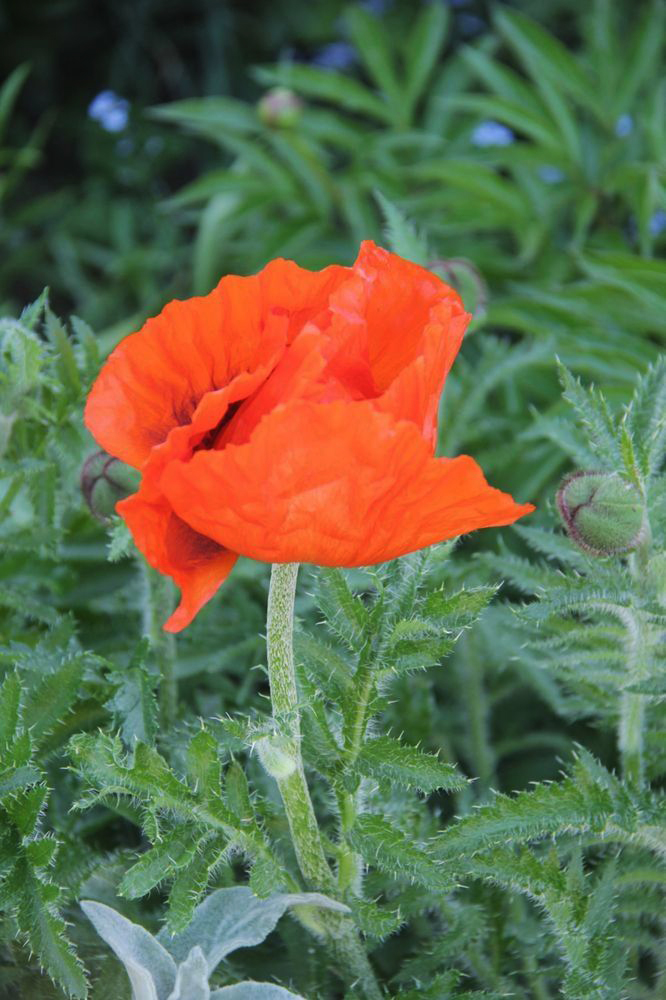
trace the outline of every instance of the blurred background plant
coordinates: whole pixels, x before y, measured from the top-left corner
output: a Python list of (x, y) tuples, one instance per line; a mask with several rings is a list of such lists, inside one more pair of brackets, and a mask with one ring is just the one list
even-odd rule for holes
[[(339, 0), (195, 0), (5, 2), (0, 27), (11, 40), (0, 52), (0, 316), (0, 352), (0, 667), (4, 677), (0, 746), (15, 745), (0, 770), (9, 894), (0, 894), (0, 995), (61, 997), (40, 965), (75, 996), (87, 988), (71, 939), (92, 972), (93, 1000), (130, 995), (125, 974), (101, 947), (74, 902), (85, 894), (155, 931), (165, 912), (164, 857), (151, 872), (136, 866), (138, 853), (159, 842), (164, 805), (154, 774), (138, 789), (124, 754), (141, 740), (151, 765), (186, 798), (217, 744), (234, 809), (258, 810), (262, 834), (287, 843), (274, 791), (238, 732), (198, 719), (261, 714), (266, 687), (262, 663), (267, 567), (243, 562), (215, 601), (177, 641), (178, 717), (155, 693), (175, 650), (159, 637), (159, 610), (171, 596), (136, 558), (117, 518), (109, 528), (93, 518), (79, 489), (80, 470), (94, 449), (81, 424), (82, 401), (102, 359), (119, 338), (173, 297), (207, 292), (225, 271), (251, 272), (278, 254), (312, 267), (353, 261), (360, 239), (372, 237), (456, 283), (475, 318), (443, 397), (442, 453), (473, 453), (493, 483), (539, 504), (528, 528), (466, 538), (434, 581), (474, 587), (506, 584), (475, 627), (465, 631), (444, 670), (396, 676), (377, 725), (454, 763), (473, 781), (453, 794), (367, 791), (364, 810), (407, 824), (423, 844), (443, 830), (437, 862), (461, 857), (453, 877), (471, 888), (452, 894), (427, 891), (433, 858), (393, 858), (382, 824), (360, 826), (353, 847), (373, 868), (357, 916), (386, 987), (400, 999), (513, 995), (544, 1000), (566, 989), (571, 998), (662, 997), (664, 984), (663, 873), (651, 850), (664, 834), (659, 801), (616, 784), (622, 699), (646, 699), (646, 778), (663, 786), (664, 737), (659, 553), (651, 556), (649, 586), (635, 601), (651, 636), (650, 661), (630, 692), (623, 672), (626, 624), (591, 607), (595, 598), (617, 604), (632, 589), (623, 558), (595, 564), (554, 530), (556, 484), (571, 467), (616, 473), (640, 484), (647, 475), (633, 451), (662, 441), (663, 367), (653, 368), (622, 424), (613, 425), (666, 339), (666, 86), (663, 3), (569, 0), (368, 0), (350, 5)], [(223, 981), (275, 977), (306, 995), (338, 996), (320, 947), (303, 945), (302, 928), (288, 919), (249, 957), (240, 952)], [(312, 685), (335, 684), (340, 658), (304, 637), (304, 656), (322, 675), (301, 677), (312, 716), (307, 729), (316, 805), (332, 834), (336, 827)], [(211, 839), (211, 858), (175, 854), (171, 907), (194, 907), (193, 888), (234, 886), (245, 877), (241, 858)], [(598, 842), (590, 816), (622, 830), (633, 851), (613, 869), (619, 848)], [(614, 966), (605, 916), (628, 945), (629, 967)], [(570, 776), (534, 797), (491, 798), (559, 778), (563, 761)], [(322, 617), (303, 587), (297, 607), (305, 631)], [(601, 387), (607, 404), (585, 397), (574, 376)], [(663, 537), (663, 490), (649, 499)], [(367, 577), (351, 573), (349, 584), (369, 601)], [(118, 903), (132, 865), (136, 897)], [(543, 826), (548, 810), (568, 817), (564, 828)], [(566, 399), (577, 407), (587, 436), (575, 428)], [(456, 833), (452, 815), (480, 817)], [(495, 879), (476, 849), (494, 852)], [(664, 456), (656, 449), (649, 472), (656, 478)], [(555, 357), (566, 365), (564, 400)], [(556, 834), (555, 854), (539, 849)]]

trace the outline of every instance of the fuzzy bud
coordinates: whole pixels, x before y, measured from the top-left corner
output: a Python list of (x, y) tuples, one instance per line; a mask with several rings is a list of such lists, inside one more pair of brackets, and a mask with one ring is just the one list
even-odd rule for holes
[(593, 555), (608, 556), (632, 551), (641, 545), (648, 535), (648, 521), (643, 498), (637, 487), (616, 473), (578, 471), (565, 478), (557, 494), (557, 506), (569, 536), (583, 550)]
[(303, 107), (303, 102), (293, 91), (284, 87), (275, 87), (267, 92), (259, 101), (257, 108), (258, 115), (262, 123), (270, 127), (292, 127), (296, 125), (300, 117)]
[(290, 751), (286, 740), (278, 735), (263, 738), (257, 742), (256, 747), (261, 763), (268, 774), (278, 781), (283, 780), (291, 776), (296, 771), (296, 760)]
[(108, 523), (115, 512), (116, 503), (138, 489), (140, 474), (134, 469), (101, 450), (91, 454), (84, 463), (81, 473), (81, 489), (85, 500), (94, 517), (104, 523)]

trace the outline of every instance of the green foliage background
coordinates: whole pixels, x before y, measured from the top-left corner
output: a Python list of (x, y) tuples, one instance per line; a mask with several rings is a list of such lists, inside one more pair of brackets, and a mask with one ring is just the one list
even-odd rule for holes
[[(530, 521), (368, 572), (301, 572), (297, 650), (308, 778), (332, 861), (360, 874), (341, 886), (387, 996), (398, 998), (662, 998), (666, 995), (665, 856), (666, 492), (664, 488), (666, 285), (666, 85), (662, 2), (374, 3), (99, 3), (65, 0), (58, 4), (7, 4), (1, 15), (14, 43), (3, 51), (0, 102), (0, 565), (0, 996), (129, 998), (128, 979), (79, 911), (81, 897), (105, 902), (150, 929), (182, 929), (208, 890), (247, 882), (261, 895), (301, 888), (280, 800), (254, 749), (269, 734), (263, 642), (268, 567), (246, 562), (175, 644), (159, 631), (174, 595), (137, 557), (117, 523), (108, 530), (92, 519), (79, 490), (80, 467), (94, 447), (80, 420), (86, 393), (110, 347), (172, 297), (207, 292), (224, 272), (250, 273), (278, 254), (310, 267), (352, 262), (361, 238), (374, 238), (456, 283), (475, 318), (442, 400), (441, 454), (472, 453), (492, 483), (539, 507)], [(585, 557), (563, 536), (552, 502), (560, 477), (573, 468), (617, 471), (641, 491), (650, 513), (653, 546), (643, 559)], [(265, 943), (217, 968), (215, 986), (247, 979), (274, 980), (311, 999), (361, 995), (304, 925), (286, 916)], [(89, 102), (106, 87), (131, 101), (127, 128), (112, 134), (86, 115)], [(274, 86), (288, 87), (303, 102), (291, 122), (267, 121), (256, 102)], [(633, 711), (645, 722), (642, 761), (637, 770), (625, 726)], [(180, 683), (176, 720), (159, 680), (171, 670)], [(73, 49), (90, 54), (83, 71), (65, 72)], [(496, 144), (478, 144), (490, 121)], [(360, 725), (357, 707), (373, 689)]]

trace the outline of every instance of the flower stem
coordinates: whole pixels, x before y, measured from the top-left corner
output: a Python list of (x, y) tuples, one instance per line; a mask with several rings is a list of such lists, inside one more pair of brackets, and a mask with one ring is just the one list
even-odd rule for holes
[[(335, 880), (325, 855), (320, 832), (305, 777), (301, 752), (300, 718), (293, 655), (293, 620), (298, 564), (274, 564), (272, 568), (267, 615), (267, 660), (276, 736), (279, 741), (280, 765), (273, 770), (283, 802), (296, 855), (303, 877), (312, 888), (335, 892)], [(321, 910), (320, 919), (327, 945), (342, 968), (347, 979), (357, 982), (369, 1000), (380, 1000), (382, 995), (352, 921), (345, 915)]]
[[(622, 768), (625, 779), (632, 785), (640, 787), (644, 782), (644, 763), (645, 695), (624, 691), (621, 698), (618, 740), (622, 761)], [(641, 679), (644, 670), (645, 640), (641, 613), (639, 609), (635, 613), (627, 612), (627, 636), (626, 640), (627, 658), (627, 668), (630, 681), (634, 682)], [(646, 539), (636, 552), (630, 556), (629, 565), (638, 590), (642, 590), (645, 584), (651, 537), (648, 529)]]
[(275, 775), (286, 812), (293, 843), (300, 869), (305, 879), (313, 888), (330, 889), (333, 883), (332, 874), (324, 853), (319, 829), (305, 778), (300, 745), (300, 719), (293, 656), (293, 614), (298, 564), (273, 564), (268, 602), (267, 635), (268, 668), (274, 719), (278, 733), (284, 738), (281, 749), (293, 763), (293, 770), (284, 776)]
[(174, 636), (163, 631), (162, 624), (170, 612), (172, 597), (172, 588), (169, 580), (151, 568), (143, 558), (140, 563), (143, 581), (143, 632), (148, 638), (157, 662), (160, 674), (159, 701), (161, 730), (166, 736), (173, 728), (177, 719), (178, 693), (176, 670), (176, 653)]

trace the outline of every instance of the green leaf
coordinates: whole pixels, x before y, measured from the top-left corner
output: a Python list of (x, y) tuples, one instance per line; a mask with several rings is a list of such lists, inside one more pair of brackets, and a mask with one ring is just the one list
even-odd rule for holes
[(375, 198), (381, 210), (385, 220), (385, 232), (389, 245), (393, 252), (421, 266), (427, 266), (430, 255), (424, 237), (418, 234), (413, 224), (409, 222), (401, 211), (378, 190), (375, 193)]
[(560, 362), (558, 370), (564, 390), (564, 398), (573, 406), (580, 421), (589, 436), (590, 442), (600, 459), (612, 469), (616, 469), (622, 464), (622, 460), (614, 423), (606, 402), (602, 395), (593, 389), (585, 389), (577, 379)]
[(27, 62), (21, 64), (14, 69), (6, 79), (0, 89), (0, 142), (3, 141), (5, 132), (8, 124), (11, 113), (19, 93), (24, 83), (30, 72), (30, 66)]
[(221, 793), (221, 765), (217, 741), (210, 732), (202, 728), (191, 740), (187, 752), (187, 772), (196, 792), (204, 796), (219, 797)]
[(56, 351), (56, 361), (55, 368), (62, 384), (72, 399), (79, 398), (81, 391), (81, 381), (74, 351), (71, 341), (63, 325), (47, 305), (46, 312), (46, 329), (48, 336)]
[(403, 876), (431, 890), (450, 891), (456, 882), (448, 874), (444, 865), (418, 846), (395, 825), (378, 816), (362, 815), (357, 820), (349, 835), (350, 844), (368, 863), (376, 865), (380, 870), (396, 877)]
[(55, 672), (43, 678), (34, 689), (26, 693), (24, 700), (24, 716), (30, 723), (31, 733), (37, 742), (52, 731), (74, 705), (78, 697), (83, 677), (86, 661), (85, 656), (75, 656), (65, 663)]
[(450, 791), (463, 789), (467, 782), (454, 765), (440, 761), (436, 755), (427, 753), (388, 737), (379, 737), (366, 742), (360, 751), (356, 764), (362, 775), (397, 784), (406, 788), (415, 788), (427, 794), (437, 789), (443, 789)]
[(426, 6), (419, 14), (406, 40), (404, 56), (405, 70), (405, 90), (406, 117), (409, 121), (413, 116), (415, 107), (423, 95), (435, 67), (444, 43), (450, 20), (449, 10), (442, 4), (434, 3)]
[(557, 90), (571, 95), (584, 106), (594, 111), (598, 110), (595, 92), (591, 81), (577, 60), (554, 35), (526, 16), (515, 11), (498, 8), (495, 14), (495, 22), (500, 32), (519, 56), (538, 87), (543, 79)]
[(19, 708), (21, 693), (20, 681), (18, 673), (14, 671), (6, 676), (0, 688), (0, 748), (3, 748), (14, 739), (19, 723)]
[(189, 864), (197, 852), (199, 846), (196, 835), (192, 828), (187, 826), (178, 826), (166, 836), (164, 840), (150, 848), (140, 858), (124, 875), (119, 887), (122, 895), (130, 899), (138, 898), (149, 892), (167, 878), (172, 877), (175, 872)]
[(87, 984), (83, 967), (66, 935), (66, 924), (56, 911), (51, 899), (53, 884), (40, 881), (25, 859), (18, 862), (16, 875), (18, 896), (16, 910), (19, 927), (43, 967), (54, 981), (60, 984), (68, 996), (75, 998), (84, 998), (87, 994)]
[(370, 621), (368, 612), (361, 599), (353, 594), (343, 570), (335, 568), (320, 568), (317, 572), (315, 598), (319, 607), (326, 617), (331, 628), (353, 651), (359, 651), (365, 643)]
[(443, 628), (450, 630), (456, 630), (468, 627), (476, 621), (481, 613), (490, 603), (496, 595), (498, 588), (495, 584), (471, 589), (463, 589), (453, 594), (449, 594), (442, 590), (437, 590), (429, 593), (424, 603), (423, 612), (425, 617), (433, 619)]
[(381, 121), (390, 123), (392, 116), (391, 108), (367, 88), (355, 80), (341, 73), (298, 64), (273, 68), (259, 68), (254, 72), (260, 82), (270, 86), (280, 85), (290, 88), (307, 97), (327, 102), (349, 111), (360, 113)]
[(388, 35), (381, 19), (359, 6), (354, 6), (349, 9), (346, 15), (346, 20), (352, 42), (355, 46), (371, 78), (386, 98), (391, 111), (394, 125), (407, 125), (404, 91), (398, 80)]

